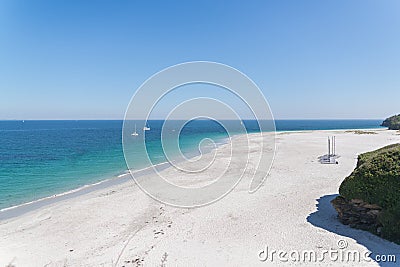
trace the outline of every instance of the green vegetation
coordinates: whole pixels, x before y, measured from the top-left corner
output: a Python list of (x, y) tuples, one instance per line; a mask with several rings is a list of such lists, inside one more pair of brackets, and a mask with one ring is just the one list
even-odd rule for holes
[(386, 119), (382, 124), (381, 126), (383, 126), (387, 127), (391, 130), (400, 130), (400, 114), (399, 114)]
[(375, 151), (366, 153), (359, 156), (357, 166), (351, 175), (344, 180), (339, 189), (340, 195), (349, 200), (354, 199), (361, 199), (371, 204), (376, 204), (382, 207), (382, 214), (377, 218), (382, 225), (382, 230), (381, 235), (382, 237), (400, 244), (400, 144), (394, 144)]
[(375, 132), (371, 131), (355, 130), (349, 130), (345, 132), (348, 133), (352, 133), (360, 135), (367, 134), (378, 134)]

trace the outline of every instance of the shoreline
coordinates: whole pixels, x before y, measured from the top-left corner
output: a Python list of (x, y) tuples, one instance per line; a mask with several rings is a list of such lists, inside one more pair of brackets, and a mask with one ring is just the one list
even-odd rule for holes
[[(1, 209), (0, 210), (0, 222), (16, 217), (18, 217), (27, 213), (59, 202), (74, 198), (100, 190), (123, 184), (130, 181), (134, 181), (135, 178), (131, 176), (131, 172), (128, 168), (124, 173), (90, 184), (87, 184), (71, 190), (33, 200)], [(140, 177), (146, 175), (151, 168), (156, 168), (158, 172), (170, 167), (171, 167), (170, 162), (166, 161), (132, 171), (132, 174), (138, 175), (135, 177)], [(216, 147), (205, 153), (209, 153), (218, 147), (223, 146), (229, 143), (229, 138), (223, 138), (216, 143)], [(193, 158), (199, 155), (194, 154), (189, 158)], [(241, 135), (234, 135), (230, 138), (234, 138)]]
[[(128, 169), (125, 173), (92, 184), (88, 184), (72, 190), (67, 191), (57, 194), (41, 198), (28, 202), (1, 209), (0, 212), (0, 221), (6, 220), (12, 218), (20, 216), (24, 214), (41, 208), (50, 205), (66, 200), (78, 197), (93, 192), (103, 189), (106, 189), (110, 187), (120, 185), (134, 179)], [(154, 167), (160, 167), (159, 171), (171, 166), (161, 167), (164, 165), (169, 165), (169, 162), (164, 162), (133, 171), (133, 174), (137, 174), (139, 176), (146, 175), (146, 171)]]
[[(70, 199), (96, 191), (114, 186), (123, 184), (131, 180), (134, 182), (129, 169), (127, 169), (123, 173), (91, 184), (87, 184), (74, 189), (26, 202), (1, 209), (0, 210), (0, 221), (2, 221), (17, 217), (27, 213), (41, 208), (50, 205), (66, 200)], [(368, 128), (360, 129), (356, 128), (344, 129), (314, 130), (298, 130), (276, 131), (274, 133), (296, 133), (320, 131), (325, 132), (337, 132), (355, 131), (359, 130), (364, 131), (383, 131), (388, 130), (387, 127), (379, 127), (377, 128)], [(146, 171), (151, 168), (165, 165), (169, 165), (159, 169), (159, 171), (171, 167), (168, 161), (157, 164), (133, 171), (133, 174), (137, 174), (139, 176), (146, 175)], [(224, 138), (222, 143), (217, 143), (217, 147), (206, 152), (209, 153), (219, 147), (229, 143), (229, 139)], [(252, 135), (262, 133), (260, 132), (251, 132), (246, 135)], [(244, 134), (239, 134), (238, 135), (234, 135), (230, 138), (238, 138)]]
[[(272, 250), (314, 250), (318, 253), (323, 253), (324, 249), (337, 249), (338, 240), (344, 240), (348, 246), (346, 251), (370, 251), (373, 255), (394, 254), (399, 257), (400, 246), (372, 234), (343, 225), (337, 220), (337, 214), (329, 201), (338, 194), (339, 184), (354, 170), (358, 154), (374, 150), (387, 145), (400, 142), (400, 136), (396, 131), (375, 130), (376, 134), (358, 135), (347, 130), (331, 131), (313, 131), (281, 132), (276, 134), (276, 150), (274, 162), (268, 177), (256, 193), (249, 194), (250, 176), (245, 176), (229, 194), (212, 204), (196, 208), (179, 208), (160, 203), (147, 195), (131, 182), (108, 187), (62, 201), (4, 221), (0, 221), (0, 266), (11, 262), (17, 266), (158, 266), (164, 254), (168, 256), (168, 265), (187, 266), (263, 266), (278, 262), (261, 262), (256, 254), (267, 246)], [(165, 168), (161, 173), (182, 185), (195, 186), (213, 180), (218, 173), (225, 170), (230, 155), (230, 146), (222, 146), (211, 172), (192, 176), (173, 168)], [(337, 137), (339, 164), (326, 165), (319, 162), (317, 158), (327, 152), (326, 139), (329, 134)], [(255, 166), (255, 160), (259, 154), (257, 150), (265, 139), (271, 137), (268, 133), (248, 135), (250, 143), (250, 169)], [(228, 180), (233, 179), (241, 172), (241, 164), (233, 162), (229, 164)], [(248, 150), (247, 136), (237, 136), (236, 143), (243, 154)], [(378, 263), (369, 258), (367, 262), (349, 262), (349, 266), (378, 266)], [(147, 181), (156, 181), (156, 174), (141, 177)], [(328, 265), (341, 266), (340, 262), (330, 262), (326, 258)], [(203, 254), (212, 256), (204, 259)], [(268, 146), (262, 151), (270, 151)], [(199, 162), (194, 167), (203, 165)]]

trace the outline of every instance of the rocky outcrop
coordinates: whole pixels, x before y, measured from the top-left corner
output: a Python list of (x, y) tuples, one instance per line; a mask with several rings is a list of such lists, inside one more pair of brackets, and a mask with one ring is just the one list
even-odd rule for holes
[(382, 226), (378, 218), (382, 211), (381, 207), (375, 204), (371, 204), (359, 199), (346, 200), (344, 197), (340, 196), (331, 201), (331, 202), (335, 209), (338, 213), (339, 220), (344, 224), (354, 228), (365, 230), (380, 235)]
[(339, 191), (340, 196), (331, 202), (339, 214), (339, 219), (345, 224), (377, 234), (384, 238), (400, 244), (400, 144), (393, 144), (377, 150), (359, 155), (357, 165), (352, 174), (345, 179), (340, 186)]
[(382, 126), (384, 126), (389, 128), (389, 130), (400, 130), (400, 114), (399, 114), (386, 119), (386, 121), (385, 119), (381, 125)]

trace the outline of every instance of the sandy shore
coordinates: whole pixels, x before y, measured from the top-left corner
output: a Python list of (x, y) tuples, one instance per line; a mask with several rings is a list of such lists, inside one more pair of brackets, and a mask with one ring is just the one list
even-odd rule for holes
[[(269, 266), (274, 264), (285, 265), (310, 265), (310, 261), (293, 261), (294, 256), (286, 262), (276, 254), (262, 262), (259, 257), (276, 250), (301, 252), (313, 250), (320, 260), (325, 250), (348, 251), (357, 251), (361, 253), (361, 261), (342, 262), (325, 254), (324, 265), (337, 266), (395, 266), (394, 262), (378, 263), (364, 256), (367, 251), (373, 252), (371, 257), (378, 255), (395, 255), (400, 262), (400, 246), (365, 232), (341, 225), (336, 218), (336, 214), (329, 201), (336, 196), (340, 183), (355, 167), (357, 155), (393, 143), (400, 142), (399, 132), (384, 130), (373, 130), (376, 134), (357, 134), (345, 131), (277, 132), (275, 160), (269, 178), (255, 194), (248, 194), (249, 180), (244, 180), (227, 196), (214, 204), (195, 209), (174, 208), (157, 202), (146, 195), (130, 180), (46, 205), (19, 216), (0, 221), (0, 267), (12, 262), (16, 266), (220, 266)], [(327, 153), (326, 137), (336, 135), (339, 165), (323, 165), (318, 162), (318, 157)], [(261, 141), (259, 137), (251, 136), (253, 145)], [(225, 145), (218, 149), (220, 154), (228, 153)], [(347, 245), (344, 249), (338, 249), (338, 243)], [(216, 164), (223, 165), (223, 160), (216, 159)], [(171, 167), (162, 172), (175, 172)], [(176, 177), (185, 178), (183, 174), (176, 173)], [(323, 264), (317, 261), (311, 264), (318, 266)], [(232, 176), (236, 172), (233, 165)], [(243, 143), (248, 141), (242, 136)]]

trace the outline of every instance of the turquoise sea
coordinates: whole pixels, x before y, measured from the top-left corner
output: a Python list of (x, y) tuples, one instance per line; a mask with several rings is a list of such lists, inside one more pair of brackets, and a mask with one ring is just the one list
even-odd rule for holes
[[(0, 121), (0, 209), (16, 205), (78, 188), (84, 185), (95, 183), (124, 173), (127, 169), (122, 150), (122, 121)], [(179, 139), (180, 147), (184, 155), (191, 156), (197, 154), (199, 141), (206, 137), (212, 139), (217, 143), (224, 143), (228, 135), (218, 123), (206, 120), (188, 122), (182, 130)], [(381, 120), (276, 120), (276, 131), (313, 130), (379, 128)], [(160, 134), (163, 121), (149, 121), (148, 126), (152, 129), (146, 132), (146, 147), (153, 165), (166, 161), (160, 142)], [(256, 121), (245, 121), (244, 125), (249, 132), (255, 132), (259, 131)], [(137, 154), (136, 169), (147, 167), (148, 163), (143, 159), (144, 155)]]

